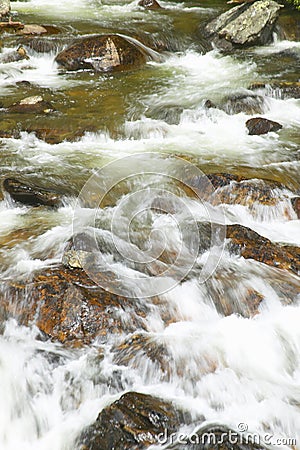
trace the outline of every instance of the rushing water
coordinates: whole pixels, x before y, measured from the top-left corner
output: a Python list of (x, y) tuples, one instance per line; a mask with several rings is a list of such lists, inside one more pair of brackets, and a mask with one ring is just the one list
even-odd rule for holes
[[(65, 243), (72, 236), (76, 198), (83, 186), (97, 170), (112, 160), (145, 153), (183, 156), (205, 172), (225, 172), (282, 182), (287, 188), (277, 188), (273, 194), (282, 199), (274, 206), (233, 204), (210, 208), (184, 195), (174, 215), (147, 216), (141, 211), (150, 209), (149, 197), (161, 187), (161, 159), (153, 157), (152, 176), (129, 182), (130, 188), (147, 193), (130, 200), (142, 206), (134, 237), (138, 243), (145, 239), (144, 227), (151, 226), (158, 234), (152, 235), (153, 243), (162, 233), (168, 250), (177, 248), (179, 240), (178, 229), (192, 218), (200, 222), (209, 219), (221, 223), (245, 225), (273, 241), (300, 246), (300, 225), (289, 199), (300, 189), (299, 166), (300, 130), (300, 99), (282, 99), (279, 92), (262, 89), (265, 116), (282, 124), (283, 131), (262, 136), (248, 136), (245, 125), (249, 115), (205, 107), (206, 99), (218, 104), (227, 96), (246, 93), (250, 83), (270, 80), (295, 81), (299, 79), (300, 43), (276, 38), (274, 44), (225, 55), (213, 50), (205, 53), (198, 25), (223, 9), (222, 2), (160, 2), (166, 9), (152, 12), (143, 10), (135, 1), (64, 0), (60, 1), (30, 0), (12, 3), (12, 9), (23, 23), (53, 24), (60, 29), (57, 46), (51, 53), (30, 51), (30, 60), (0, 65), (0, 100), (6, 106), (29, 95), (43, 95), (59, 112), (46, 117), (23, 116), (7, 113), (0, 118), (13, 126), (53, 128), (92, 130), (76, 141), (50, 145), (28, 132), (22, 132), (21, 139), (2, 139), (0, 143), (0, 176), (22, 176), (46, 186), (62, 189), (65, 204), (56, 210), (23, 206), (15, 203), (6, 195), (0, 203), (0, 231), (2, 280), (12, 279), (61, 261)], [(299, 277), (253, 261), (230, 255), (224, 252), (208, 284), (199, 283), (197, 269), (185, 282), (168, 285), (164, 296), (174, 320), (169, 325), (164, 323), (158, 306), (145, 318), (149, 339), (166, 347), (172, 358), (172, 367), (168, 380), (142, 352), (136, 355), (138, 362), (126, 367), (113, 362), (111, 350), (117, 338), (111, 338), (104, 347), (98, 342), (85, 349), (69, 349), (60, 344), (42, 340), (36, 327), (20, 327), (13, 318), (3, 323), (0, 341), (0, 448), (4, 450), (70, 450), (74, 448), (74, 440), (83, 428), (94, 421), (101, 409), (129, 390), (153, 394), (172, 401), (211, 422), (221, 423), (236, 429), (240, 423), (247, 424), (249, 432), (269, 433), (279, 438), (295, 438), (300, 447), (300, 310), (296, 295), (300, 288)], [(114, 32), (166, 42), (171, 51), (165, 52), (162, 61), (151, 61), (138, 70), (120, 74), (60, 73), (53, 57), (70, 38), (81, 34)], [(224, 292), (232, 303), (238, 304), (250, 288), (265, 297), (259, 313), (252, 319), (235, 314), (224, 317), (214, 306), (214, 294)], [(115, 212), (115, 207), (101, 209), (96, 219), (92, 207), (81, 203), (76, 225), (80, 229), (91, 225), (91, 219), (98, 220), (98, 227), (104, 240)], [(127, 206), (118, 218), (116, 232), (121, 239), (126, 231), (126, 214), (135, 214), (134, 206)], [(129, 286), (136, 296), (152, 293), (145, 280)], [(132, 268), (120, 260), (112, 269), (120, 276), (128, 276)], [(4, 37), (3, 53), (15, 47), (16, 37)], [(279, 285), (294, 286), (295, 293), (291, 303), (290, 293)], [(123, 163), (129, 166), (137, 161), (138, 157)], [(170, 168), (163, 168), (167, 177)]]

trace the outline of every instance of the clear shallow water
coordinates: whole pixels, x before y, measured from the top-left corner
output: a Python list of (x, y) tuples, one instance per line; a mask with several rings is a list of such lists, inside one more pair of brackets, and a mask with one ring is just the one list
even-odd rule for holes
[[(163, 2), (166, 10), (159, 12), (145, 12), (134, 2), (69, 1), (49, 3), (42, 0), (11, 3), (20, 20), (33, 23), (56, 24), (62, 28), (61, 41), (70, 35), (111, 31), (140, 36), (143, 32), (176, 44), (176, 52), (166, 53), (164, 62), (151, 62), (139, 70), (122, 74), (101, 76), (88, 73), (60, 73), (54, 61), (54, 54), (30, 52), (31, 60), (0, 66), (0, 101), (6, 106), (29, 95), (43, 95), (59, 112), (49, 117), (5, 115), (3, 119), (16, 124), (76, 129), (80, 126), (97, 128), (76, 141), (50, 145), (27, 132), (22, 133), (21, 139), (2, 139), (0, 144), (1, 176), (22, 176), (46, 186), (62, 187), (65, 194), (63, 206), (54, 211), (17, 205), (6, 197), (0, 202), (0, 231), (2, 279), (13, 278), (61, 261), (66, 240), (72, 235), (76, 198), (85, 182), (101, 167), (114, 159), (145, 152), (185, 156), (206, 172), (226, 172), (279, 181), (288, 187), (275, 191), (281, 200), (276, 206), (256, 204), (252, 208), (239, 204), (227, 205), (209, 210), (215, 220), (222, 215), (226, 224), (240, 223), (275, 241), (300, 246), (300, 225), (289, 200), (299, 192), (299, 153), (300, 99), (277, 99), (264, 92), (264, 116), (280, 122), (284, 127), (282, 131), (262, 136), (248, 136), (244, 122), (251, 116), (242, 113), (230, 115), (221, 109), (207, 109), (204, 105), (207, 98), (219, 105), (227, 95), (248, 93), (250, 83), (272, 79), (299, 81), (299, 59), (281, 66), (279, 53), (287, 48), (298, 51), (299, 43), (278, 40), (272, 45), (225, 56), (214, 50), (204, 54), (199, 51), (198, 24), (222, 9), (221, 3)], [(174, 321), (165, 325), (160, 307), (154, 308), (146, 319), (149, 338), (164, 345), (171, 356), (171, 374), (168, 380), (145, 355), (137, 354), (138, 364), (127, 367), (113, 363), (112, 348), (119, 340), (112, 337), (103, 349), (98, 341), (89, 348), (74, 350), (40, 339), (37, 328), (19, 327), (13, 319), (2, 324), (0, 340), (0, 447), (4, 450), (73, 450), (75, 438), (83, 427), (93, 422), (101, 409), (119, 397), (124, 391), (133, 390), (160, 396), (205, 416), (206, 420), (226, 424), (237, 430), (238, 423), (246, 423), (250, 431), (297, 439), (300, 443), (299, 384), (299, 307), (297, 301), (288, 306), (289, 292), (281, 293), (278, 287), (287, 283), (300, 293), (298, 277), (252, 261), (230, 256), (225, 252), (209, 285), (199, 284), (196, 276), (178, 285), (164, 295)], [(166, 234), (164, 244), (171, 250), (181, 245), (178, 226), (188, 219), (180, 209), (170, 217), (140, 215), (134, 238), (140, 243), (150, 225), (156, 245), (161, 232)], [(225, 289), (230, 300), (238, 303), (252, 287), (265, 298), (258, 315), (249, 320), (236, 314), (225, 317), (214, 306), (214, 295)], [(182, 194), (182, 203), (194, 220), (207, 220), (207, 208)], [(117, 206), (100, 210), (100, 229), (107, 229), (121, 201), (116, 194)], [(80, 211), (83, 225), (90, 225), (95, 216), (91, 205), (82, 204)], [(119, 261), (113, 268), (118, 274), (128, 274), (132, 269)], [(15, 47), (15, 37), (4, 40), (4, 51)], [(137, 190), (146, 188), (138, 178), (134, 183)], [(140, 204), (149, 207), (147, 191)], [(32, 86), (15, 85), (19, 81), (30, 81)], [(156, 187), (158, 183), (154, 176), (149, 185)], [(116, 231), (120, 238), (124, 230), (121, 225)], [(99, 347), (105, 355), (99, 360)]]

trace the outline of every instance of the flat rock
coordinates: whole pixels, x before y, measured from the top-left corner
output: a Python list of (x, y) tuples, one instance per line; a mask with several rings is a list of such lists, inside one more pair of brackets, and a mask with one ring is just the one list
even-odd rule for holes
[(61, 196), (59, 193), (36, 186), (29, 183), (18, 180), (14, 178), (6, 178), (3, 183), (3, 187), (5, 191), (9, 193), (13, 200), (31, 206), (41, 206), (56, 207), (61, 204)]
[(246, 126), (249, 132), (249, 135), (261, 135), (266, 134), (270, 132), (276, 132), (282, 129), (282, 125), (278, 123), (265, 118), (259, 117), (255, 117), (257, 118), (253, 118), (249, 119), (246, 123)]
[(222, 47), (226, 50), (230, 50), (230, 45), (238, 47), (256, 45), (263, 45), (271, 41), (275, 23), (278, 17), (281, 6), (272, 0), (260, 0), (252, 3), (244, 3), (235, 7), (224, 13), (206, 25), (205, 30), (206, 35), (212, 38), (216, 45)]
[(17, 31), (17, 34), (20, 35), (36, 35), (47, 34), (47, 32), (48, 32), (46, 28), (40, 25), (30, 24), (25, 24), (23, 28)]
[(119, 71), (130, 70), (140, 66), (150, 59), (149, 55), (128, 38), (117, 35), (100, 35), (81, 39), (58, 54), (55, 60), (60, 66), (68, 70), (90, 69), (96, 72)]

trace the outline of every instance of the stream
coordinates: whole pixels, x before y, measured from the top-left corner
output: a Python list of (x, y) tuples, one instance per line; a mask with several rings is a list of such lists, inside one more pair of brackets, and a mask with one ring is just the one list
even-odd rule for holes
[[(276, 243), (300, 247), (300, 222), (290, 200), (300, 195), (300, 99), (263, 85), (272, 82), (300, 82), (300, 41), (276, 31), (273, 44), (246, 48), (227, 54), (208, 47), (198, 27), (230, 7), (220, 0), (161, 1), (162, 10), (149, 11), (128, 0), (29, 0), (12, 2), (13, 19), (24, 23), (57, 27), (55, 33), (39, 37), (40, 44), (34, 48), (14, 34), (2, 34), (0, 40), (2, 54), (11, 51), (21, 42), (31, 59), (0, 64), (0, 129), (19, 129), (20, 136), (0, 138), (0, 181), (7, 177), (21, 179), (63, 193), (63, 202), (58, 208), (33, 207), (16, 202), (5, 192), (0, 197), (0, 263), (1, 293), (6, 292), (8, 283), (18, 281), (61, 263), (67, 242), (76, 232), (89, 231), (96, 246), (101, 242), (104, 256), (85, 264), (84, 269), (94, 281), (109, 292), (134, 299), (144, 313), (142, 329), (125, 331), (132, 320), (132, 307), (123, 310), (124, 333), (95, 338), (89, 346), (70, 346), (47, 338), (34, 323), (20, 325), (15, 317), (0, 313), (0, 450), (75, 450), (75, 441), (83, 429), (95, 421), (100, 411), (128, 391), (146, 393), (172, 402), (208, 423), (217, 423), (241, 431), (271, 436), (269, 448), (300, 448), (300, 279), (296, 273), (228, 252), (224, 226), (239, 224)], [(158, 51), (161, 56), (134, 70), (118, 73), (96, 73), (89, 71), (62, 71), (54, 60), (56, 54), (78, 36), (105, 33), (127, 35)], [(186, 192), (190, 182), (212, 173), (228, 173), (256, 183), (248, 197), (232, 192), (211, 204), (201, 195), (195, 197)], [(167, 373), (139, 347), (132, 351), (130, 362), (114, 358), (114, 349), (132, 335), (142, 336), (165, 350), (169, 357)], [(54, 113), (36, 115), (5, 112), (4, 108), (27, 97), (41, 95), (54, 106)], [(244, 122), (258, 114), (284, 126), (280, 131), (256, 136), (249, 135)], [(236, 98), (257, 93), (263, 100), (263, 113), (235, 111)], [(209, 246), (199, 257), (197, 231), (202, 223), (214, 223)], [(39, 129), (59, 130), (75, 139), (47, 143), (30, 130)], [(289, 22), (299, 30), (300, 13), (286, 8), (280, 20), (289, 30)], [(263, 202), (255, 192), (261, 182), (270, 185), (270, 202)], [(254, 313), (245, 306), (251, 294), (262, 300)], [(97, 273), (99, 268), (114, 274), (104, 279)], [(260, 87), (253, 91), (248, 88), (259, 81)], [(150, 301), (153, 296), (161, 298), (163, 303)], [(207, 107), (207, 101), (224, 107)], [(157, 198), (160, 206), (152, 206)]]

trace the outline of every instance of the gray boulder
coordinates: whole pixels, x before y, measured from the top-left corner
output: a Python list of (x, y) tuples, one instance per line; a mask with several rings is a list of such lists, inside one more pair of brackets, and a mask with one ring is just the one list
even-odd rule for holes
[(264, 45), (272, 40), (272, 34), (274, 26), (279, 14), (279, 11), (282, 6), (272, 0), (260, 0), (253, 3), (244, 3), (233, 8), (222, 14), (206, 25), (205, 30), (205, 34), (212, 39), (216, 46), (222, 49), (230, 50), (234, 47), (238, 47), (256, 45)]

